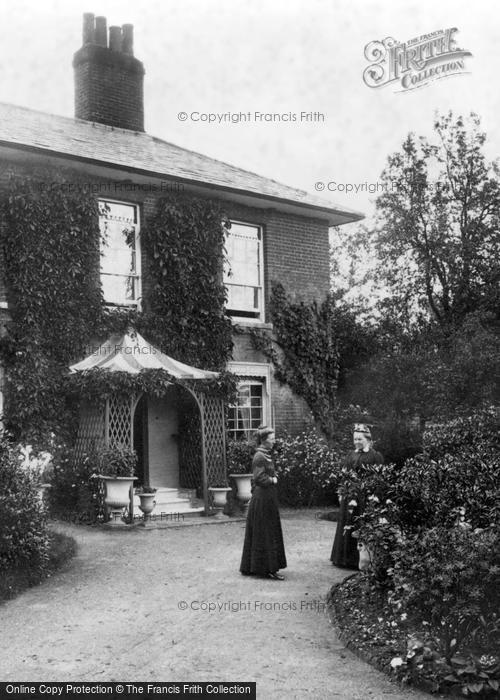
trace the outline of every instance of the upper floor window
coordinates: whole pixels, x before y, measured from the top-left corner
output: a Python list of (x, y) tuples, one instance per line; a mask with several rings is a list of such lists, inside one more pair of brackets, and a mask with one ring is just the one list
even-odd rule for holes
[(224, 271), (224, 283), (228, 290), (227, 310), (230, 315), (246, 318), (263, 320), (263, 268), (262, 231), (261, 227), (249, 224), (232, 222), (226, 240), (227, 261)]
[(140, 258), (139, 233), (140, 228), (138, 206), (126, 203), (100, 200), (99, 205), (99, 220), (102, 237), (101, 250), (101, 280), (105, 303), (110, 305), (123, 306), (138, 306), (141, 293)]

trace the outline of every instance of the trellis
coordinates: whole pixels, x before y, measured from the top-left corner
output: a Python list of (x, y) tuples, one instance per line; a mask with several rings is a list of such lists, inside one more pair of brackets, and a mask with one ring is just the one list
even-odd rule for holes
[[(208, 487), (214, 485), (219, 486), (226, 483), (225, 406), (222, 399), (210, 395), (196, 387), (196, 381), (176, 381), (177, 386), (186, 390), (194, 400), (197, 410), (188, 422), (193, 433), (189, 434), (189, 440), (183, 439), (184, 448), (182, 456), (183, 467), (191, 482), (195, 481), (201, 466), (201, 483), (206, 511), (210, 508)], [(79, 429), (75, 447), (76, 456), (81, 457), (85, 454), (113, 445), (132, 450), (134, 442), (134, 413), (142, 394), (123, 395), (115, 394), (105, 399), (98, 399), (94, 402), (87, 401), (81, 402)]]

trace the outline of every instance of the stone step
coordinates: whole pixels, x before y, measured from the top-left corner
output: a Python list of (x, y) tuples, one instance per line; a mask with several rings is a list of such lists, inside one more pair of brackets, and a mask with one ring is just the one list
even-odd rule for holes
[[(156, 519), (161, 519), (161, 516), (169, 517), (173, 518), (177, 515), (184, 517), (193, 516), (198, 516), (205, 510), (203, 501), (195, 497), (196, 490), (168, 488), (161, 488), (156, 491), (154, 500), (155, 506), (152, 515), (156, 516)], [(139, 507), (140, 503), (139, 495), (134, 495), (134, 516), (142, 514)]]

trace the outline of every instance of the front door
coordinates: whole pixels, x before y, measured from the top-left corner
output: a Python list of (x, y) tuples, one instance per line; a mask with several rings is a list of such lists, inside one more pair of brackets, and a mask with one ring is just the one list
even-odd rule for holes
[(148, 461), (150, 486), (157, 488), (179, 488), (178, 424), (178, 414), (175, 388), (173, 386), (167, 393), (165, 397), (159, 398), (148, 397)]

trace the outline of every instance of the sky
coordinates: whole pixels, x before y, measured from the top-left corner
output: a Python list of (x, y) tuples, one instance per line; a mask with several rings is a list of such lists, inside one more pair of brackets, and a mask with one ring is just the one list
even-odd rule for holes
[[(362, 189), (378, 181), (388, 155), (399, 149), (408, 132), (430, 136), (435, 112), (478, 113), (489, 138), (486, 151), (491, 159), (500, 155), (500, 132), (495, 133), (500, 109), (496, 15), (497, 5), (491, 0), (472, 3), (461, 0), (421, 0), (417, 2), (332, 0), (149, 0), (145, 2), (125, 0), (2, 0), (0, 30), (0, 101), (61, 115), (73, 117), (73, 53), (81, 46), (82, 12), (107, 16), (108, 25), (133, 23), (135, 36), (135, 54), (145, 65), (145, 128), (149, 134), (324, 197), (328, 201), (363, 213), (369, 218), (373, 213), (375, 195)], [(464, 73), (432, 81), (419, 89), (403, 90), (393, 82), (373, 89), (365, 84), (362, 74), (369, 65), (364, 53), (368, 43), (391, 37), (400, 42), (454, 27), (456, 44), (473, 55), (464, 59)], [(202, 120), (201, 114), (250, 113), (250, 121), (210, 123)], [(255, 119), (255, 113), (297, 116), (295, 121)], [(312, 121), (301, 120), (301, 112), (324, 115)], [(184, 122), (178, 118), (181, 111), (189, 116)], [(342, 189), (349, 184), (354, 188), (350, 193)]]

